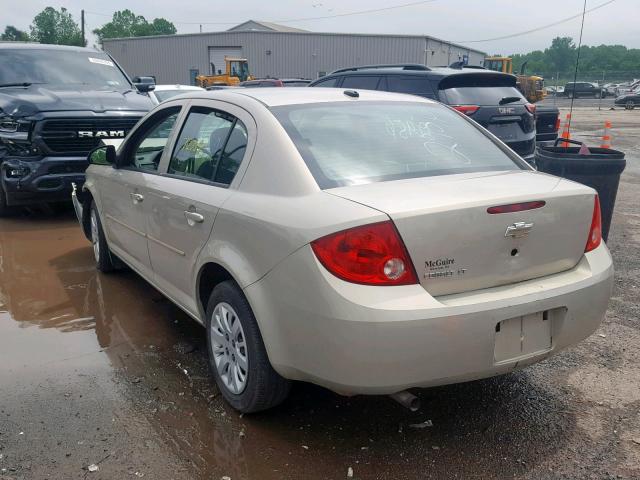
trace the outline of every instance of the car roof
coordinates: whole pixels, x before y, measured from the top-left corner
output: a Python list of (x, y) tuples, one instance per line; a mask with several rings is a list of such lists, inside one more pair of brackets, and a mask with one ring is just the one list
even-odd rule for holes
[[(285, 88), (275, 87), (256, 89), (235, 89), (212, 91), (205, 91), (197, 93), (187, 93), (174, 98), (193, 98), (219, 100), (228, 100), (232, 102), (241, 100), (237, 97), (247, 97), (257, 101), (268, 107), (315, 103), (373, 101), (397, 101), (423, 103), (438, 103), (430, 100), (412, 95), (379, 91), (352, 89), (295, 87)], [(358, 97), (348, 96), (345, 91), (358, 92)]]
[(205, 90), (201, 87), (191, 85), (173, 84), (156, 84), (154, 91), (158, 91), (181, 90), (195, 90), (193, 91)]
[(42, 50), (54, 50), (71, 51), (91, 53), (95, 54), (96, 53), (105, 54), (105, 52), (89, 47), (70, 46), (47, 44), (43, 44), (31, 42), (17, 42), (10, 41), (6, 42), (0, 42), (0, 49), (19, 49)]
[(374, 66), (372, 67), (356, 67), (352, 70), (346, 69), (340, 69), (320, 78), (324, 79), (335, 76), (356, 75), (370, 75), (375, 74), (411, 76), (424, 76), (437, 79), (455, 75), (474, 75), (513, 76), (509, 74), (481, 68), (461, 68), (439, 67), (427, 67), (423, 70), (419, 69), (406, 69), (399, 66), (394, 67), (392, 66), (379, 68)]

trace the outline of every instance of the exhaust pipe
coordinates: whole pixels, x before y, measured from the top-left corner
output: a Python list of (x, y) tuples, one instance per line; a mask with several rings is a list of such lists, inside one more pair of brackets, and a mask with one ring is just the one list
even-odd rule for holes
[(390, 395), (391, 398), (396, 401), (403, 406), (413, 412), (419, 411), (421, 404), (420, 399), (411, 393), (405, 390)]

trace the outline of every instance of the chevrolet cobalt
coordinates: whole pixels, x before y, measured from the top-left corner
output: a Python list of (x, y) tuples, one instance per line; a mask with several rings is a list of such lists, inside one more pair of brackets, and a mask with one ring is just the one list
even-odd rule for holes
[(594, 189), (535, 171), (493, 135), (460, 112), (431, 100), (393, 93), (322, 88), (269, 88), (192, 92), (161, 103), (138, 123), (117, 150), (112, 146), (97, 147), (90, 155), (85, 184), (73, 196), (80, 223), (92, 245), (98, 270), (109, 272), (126, 264), (205, 327), (211, 369), (223, 397), (238, 411), (253, 412), (270, 408), (285, 399), (292, 380), (312, 382), (343, 394), (394, 394), (413, 387), (429, 387), (508, 373), (543, 359), (589, 336), (600, 325), (610, 296), (613, 274), (611, 255), (601, 239), (600, 207)]

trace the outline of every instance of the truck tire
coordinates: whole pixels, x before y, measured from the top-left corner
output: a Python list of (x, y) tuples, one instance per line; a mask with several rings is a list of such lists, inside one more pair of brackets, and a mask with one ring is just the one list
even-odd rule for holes
[(215, 287), (209, 299), (206, 310), (206, 328), (208, 355), (210, 368), (222, 395), (231, 406), (242, 413), (250, 413), (269, 409), (281, 403), (288, 395), (290, 388), (290, 382), (278, 374), (270, 364), (257, 322), (250, 306), (241, 289), (232, 281), (225, 281)]
[(7, 206), (6, 199), (6, 195), (4, 189), (3, 190), (1, 179), (0, 181), (0, 217), (4, 217), (9, 215), (10, 214), (12, 210)]

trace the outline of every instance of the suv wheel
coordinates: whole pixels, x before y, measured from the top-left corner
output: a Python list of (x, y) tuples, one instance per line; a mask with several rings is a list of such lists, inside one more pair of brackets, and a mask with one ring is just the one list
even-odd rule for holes
[(633, 110), (635, 108), (635, 104), (633, 100), (629, 100), (631, 101), (627, 101), (627, 103), (625, 105), (625, 109), (629, 110)]
[(112, 259), (112, 255), (108, 247), (97, 208), (94, 202), (92, 200), (90, 210), (90, 228), (93, 251), (97, 269), (104, 273), (110, 272), (116, 269), (116, 267)]
[(241, 289), (232, 280), (221, 283), (215, 287), (209, 299), (206, 312), (206, 324), (209, 364), (221, 394), (232, 407), (241, 412), (248, 413), (269, 409), (281, 403), (288, 395), (290, 388), (290, 382), (279, 375), (270, 364), (255, 317)]

